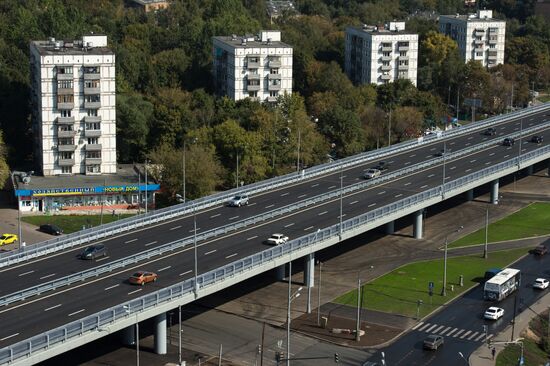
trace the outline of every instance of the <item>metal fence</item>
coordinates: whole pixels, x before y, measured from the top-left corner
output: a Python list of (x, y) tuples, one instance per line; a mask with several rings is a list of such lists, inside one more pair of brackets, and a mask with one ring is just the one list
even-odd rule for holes
[(444, 132), (439, 135), (435, 134), (411, 140), (391, 146), (345, 158), (332, 163), (328, 163), (312, 167), (299, 172), (269, 179), (202, 198), (183, 204), (172, 206), (144, 214), (76, 232), (64, 236), (28, 246), (15, 252), (0, 253), (0, 268), (48, 254), (136, 229), (145, 226), (168, 220), (217, 205), (225, 203), (237, 193), (256, 194), (301, 181), (305, 179), (309, 179), (373, 160), (377, 160), (394, 153), (410, 149), (412, 147), (433, 142), (437, 140), (456, 136), (485, 128), (515, 118), (522, 118), (535, 113), (550, 109), (550, 103), (548, 103), (507, 114), (496, 116), (491, 118)]
[(91, 332), (97, 332), (102, 328), (113, 324), (119, 320), (169, 302), (177, 300), (184, 296), (193, 294), (196, 286), (199, 296), (201, 290), (212, 286), (221, 284), (225, 281), (241, 275), (243, 280), (257, 268), (260, 272), (272, 268), (272, 260), (293, 254), (292, 253), (317, 244), (368, 224), (375, 224), (387, 215), (402, 212), (409, 208), (418, 208), (424, 203), (436, 197), (443, 199), (443, 193), (448, 193), (470, 184), (493, 176), (514, 167), (519, 168), (522, 163), (528, 163), (532, 160), (550, 157), (550, 146), (545, 146), (528, 153), (523, 154), (504, 162), (497, 164), (423, 192), (418, 193), (361, 215), (344, 221), (340, 229), (339, 223), (318, 231), (290, 241), (283, 245), (272, 247), (260, 252), (197, 276), (197, 284), (194, 278), (181, 282), (158, 291), (104, 310), (89, 316), (16, 343), (0, 350), (0, 364), (5, 364), (29, 357), (34, 353), (44, 351), (51, 347), (65, 343), (73, 338), (82, 336)]

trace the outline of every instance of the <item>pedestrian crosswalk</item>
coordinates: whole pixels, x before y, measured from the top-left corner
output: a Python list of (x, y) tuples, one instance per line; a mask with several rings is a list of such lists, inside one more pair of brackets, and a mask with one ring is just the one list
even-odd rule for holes
[[(482, 331), (477, 331), (462, 329), (461, 328), (426, 322), (420, 322), (411, 329), (414, 330), (431, 334), (435, 334), (447, 337), (451, 337), (469, 341), (477, 342), (485, 340), (485, 333)], [(493, 337), (492, 333), (487, 335), (487, 340)]]

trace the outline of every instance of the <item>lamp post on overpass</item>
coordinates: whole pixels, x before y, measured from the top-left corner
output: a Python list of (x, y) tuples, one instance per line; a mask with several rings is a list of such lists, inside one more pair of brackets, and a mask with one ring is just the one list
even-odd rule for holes
[(289, 366), (290, 364), (290, 334), (291, 312), (291, 302), (300, 296), (300, 291), (303, 289), (300, 286), (297, 291), (293, 295), (291, 287), (292, 283), (292, 261), (289, 261), (288, 285), (288, 298), (287, 321), (287, 345), (286, 349), (287, 357), (286, 364)]

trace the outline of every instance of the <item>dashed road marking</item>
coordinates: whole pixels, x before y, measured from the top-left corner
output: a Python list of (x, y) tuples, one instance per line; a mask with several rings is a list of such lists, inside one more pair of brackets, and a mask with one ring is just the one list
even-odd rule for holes
[(267, 208), (265, 209), (273, 207), (276, 205), (272, 204), (264, 207)]
[(420, 322), (412, 328), (412, 330), (416, 330), (417, 329), (424, 324), (424, 322)]
[(179, 274), (179, 276), (183, 276), (192, 272), (192, 270), (189, 270), (185, 272)]
[(130, 240), (125, 241), (125, 243), (129, 243), (134, 242), (138, 240), (139, 239), (135, 238)]
[(20, 334), (21, 333), (17, 333), (10, 335), (3, 338), (0, 338), (0, 341), (3, 341), (11, 338), (16, 336)]
[(173, 266), (167, 266), (162, 268), (157, 270), (157, 272), (161, 272), (165, 270), (169, 269)]
[(310, 226), (304, 229), (304, 231), (306, 231), (310, 230), (314, 228), (314, 226)]
[(369, 204), (368, 207), (372, 207), (376, 205), (376, 203), (371, 203), (373, 204)]
[(175, 230), (181, 228), (181, 225), (179, 225), (174, 227), (173, 227), (168, 230)]
[(352, 205), (357, 203), (360, 201), (355, 200), (357, 201), (350, 202), (349, 204)]
[(419, 188), (424, 188), (428, 187), (428, 185), (424, 185)]
[(222, 214), (219, 213), (211, 216), (210, 217), (210, 218), (214, 218), (219, 216)]
[(110, 256), (105, 256), (101, 258), (95, 260), (96, 262), (100, 262), (106, 260), (110, 258)]
[(386, 191), (382, 191), (377, 194), (380, 195), (387, 193), (386, 192)]
[(405, 183), (404, 186), (407, 186), (411, 184), (411, 182), (407, 182), (409, 183)]
[(398, 194), (393, 197), (398, 198), (404, 195), (402, 194)]
[(289, 192), (285, 192), (287, 193), (283, 193), (280, 195), (281, 197), (289, 195)]
[(247, 241), (252, 240), (258, 238), (257, 234), (256, 236), (253, 236), (246, 239)]
[(34, 272), (34, 270), (30, 270), (32, 271), (25, 272), (18, 275), (20, 277), (30, 274)]
[(317, 214), (320, 216), (325, 214), (329, 212), (328, 211), (324, 211), (322, 212)]
[(303, 194), (299, 196), (298, 197), (298, 198), (302, 198), (307, 196), (307, 194)]
[(54, 272), (53, 274), (45, 275), (47, 276), (40, 277), (40, 279), (45, 279), (56, 275)]
[(286, 225), (283, 227), (287, 228), (292, 226), (296, 223), (291, 223)]
[(62, 306), (62, 304), (58, 304), (53, 306), (52, 306), (43, 310), (46, 311), (44, 312), (49, 311)]
[(204, 256), (209, 255), (216, 252), (218, 250), (216, 249), (209, 251), (203, 254), (206, 255)]
[(336, 188), (338, 186), (333, 185), (333, 186), (328, 187), (329, 190), (332, 189)]
[(68, 314), (69, 317), (80, 313), (85, 311), (85, 309), (81, 309), (72, 313)]
[(152, 241), (152, 242), (145, 244), (145, 246), (149, 246), (157, 243), (157, 241)]
[(434, 177), (435, 175), (436, 174), (432, 174), (428, 175), (428, 178)]
[(135, 290), (130, 292), (128, 292), (128, 296), (129, 295), (142, 291), (141, 287), (140, 289)]
[(106, 291), (117, 287), (121, 284), (117, 284), (104, 288), (104, 291)]
[(312, 185), (309, 187), (313, 187), (311, 188), (319, 186), (319, 183), (317, 183)]
[(231, 217), (227, 220), (233, 220), (239, 218), (239, 216), (233, 216), (235, 217)]
[(230, 255), (229, 255), (224, 258), (228, 259), (237, 255), (237, 253), (235, 253)]

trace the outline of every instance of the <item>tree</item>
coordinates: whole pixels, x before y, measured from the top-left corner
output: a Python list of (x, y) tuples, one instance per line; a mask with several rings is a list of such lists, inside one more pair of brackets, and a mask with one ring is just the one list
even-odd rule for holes
[(145, 100), (139, 95), (122, 95), (117, 96), (117, 140), (118, 162), (125, 163), (143, 161), (147, 151), (147, 141), (153, 113), (153, 105), (149, 102)]
[(439, 32), (434, 31), (430, 31), (422, 42), (419, 54), (423, 56), (419, 60), (422, 65), (429, 65), (433, 64), (440, 66), (452, 53), (456, 51), (458, 47), (456, 42), (449, 37)]
[(10, 175), (10, 170), (6, 160), (7, 154), (6, 147), (4, 143), (2, 131), (0, 129), (0, 190), (4, 189), (6, 183)]
[(418, 136), (421, 132), (423, 121), (423, 117), (422, 113), (413, 107), (398, 107), (394, 113), (394, 118), (392, 118), (392, 134), (397, 140), (399, 142)]
[(335, 150), (340, 157), (348, 156), (362, 151), (364, 138), (362, 132), (359, 119), (356, 113), (342, 108), (341, 106), (336, 106), (332, 109), (327, 111), (319, 117), (318, 125), (321, 132), (328, 138), (329, 142), (335, 144)]

